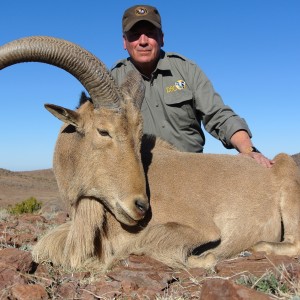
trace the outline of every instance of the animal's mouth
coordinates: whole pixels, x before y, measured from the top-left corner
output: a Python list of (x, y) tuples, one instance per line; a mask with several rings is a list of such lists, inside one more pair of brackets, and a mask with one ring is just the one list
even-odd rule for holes
[(99, 197), (95, 199), (98, 199), (105, 208), (113, 214), (118, 221), (129, 226), (133, 226), (137, 224), (138, 222), (144, 218), (149, 208), (149, 203), (142, 198), (137, 198), (134, 203), (134, 208), (132, 209), (126, 206), (125, 207), (121, 205), (123, 203), (116, 202), (115, 205), (111, 205), (110, 201), (103, 197)]
[(144, 216), (144, 214), (140, 215), (140, 213), (138, 217), (135, 217), (131, 215), (118, 203), (116, 205), (116, 211), (117, 213), (116, 218), (121, 222), (127, 225), (131, 225), (132, 226), (137, 224)]

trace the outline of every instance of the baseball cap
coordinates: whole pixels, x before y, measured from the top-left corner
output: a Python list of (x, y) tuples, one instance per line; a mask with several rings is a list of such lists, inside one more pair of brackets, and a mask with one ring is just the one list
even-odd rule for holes
[(126, 32), (130, 30), (137, 22), (142, 21), (147, 21), (151, 23), (156, 27), (160, 29), (161, 29), (161, 19), (160, 15), (158, 11), (155, 7), (147, 5), (136, 5), (129, 8), (124, 12), (122, 20), (122, 26), (123, 32)]

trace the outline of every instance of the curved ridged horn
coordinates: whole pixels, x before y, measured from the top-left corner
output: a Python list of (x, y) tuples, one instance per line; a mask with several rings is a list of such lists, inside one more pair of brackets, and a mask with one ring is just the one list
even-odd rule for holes
[(33, 36), (15, 40), (0, 47), (0, 70), (11, 65), (24, 62), (41, 62), (56, 66), (63, 69), (78, 79), (88, 92), (93, 101), (95, 108), (103, 107), (114, 108), (119, 107), (122, 96), (117, 85), (103, 63), (99, 59), (89, 52), (81, 47), (75, 44), (62, 39), (44, 36)]

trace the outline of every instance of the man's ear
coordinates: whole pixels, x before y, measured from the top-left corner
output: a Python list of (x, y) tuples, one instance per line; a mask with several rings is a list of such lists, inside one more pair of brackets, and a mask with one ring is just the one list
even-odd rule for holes
[(165, 33), (161, 32), (161, 47), (165, 46), (164, 45), (164, 34)]
[(123, 46), (124, 50), (127, 50), (126, 43), (126, 38), (124, 34), (123, 35)]

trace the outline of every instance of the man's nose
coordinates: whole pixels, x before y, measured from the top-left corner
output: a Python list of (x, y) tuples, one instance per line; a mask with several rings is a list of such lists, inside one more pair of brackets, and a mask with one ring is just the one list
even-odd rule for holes
[(139, 40), (140, 44), (147, 44), (148, 42), (148, 36), (144, 34), (141, 34)]

